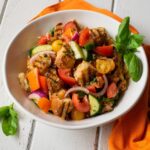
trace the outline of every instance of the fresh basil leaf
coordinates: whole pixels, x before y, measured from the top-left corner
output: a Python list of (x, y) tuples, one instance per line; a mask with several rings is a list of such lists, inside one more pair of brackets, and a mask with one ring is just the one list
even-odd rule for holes
[(4, 117), (2, 124), (2, 129), (4, 133), (6, 136), (11, 135), (12, 135), (16, 134), (18, 127), (18, 115), (16, 111), (14, 109), (12, 104), (9, 108), (9, 116)]
[(140, 45), (141, 47), (141, 45), (143, 42), (143, 36), (139, 34), (133, 34), (132, 36), (131, 34), (129, 41), (127, 49), (133, 50), (132, 49), (134, 50), (138, 48)]
[(4, 107), (0, 107), (0, 119), (4, 117), (9, 115), (9, 106), (2, 106)]
[(126, 54), (122, 57), (124, 57), (124, 61), (126, 65), (128, 70), (129, 70), (129, 66), (132, 58), (134, 54), (135, 53), (130, 53), (132, 52)]
[(124, 59), (125, 63), (127, 66), (129, 73), (129, 74), (133, 80), (134, 81), (138, 81), (141, 77), (142, 73), (143, 69), (142, 71), (143, 67), (142, 69), (142, 63), (140, 59), (133, 53), (129, 53), (125, 55), (124, 54)]
[(130, 19), (131, 18), (127, 17), (124, 19), (123, 20), (119, 26), (118, 33), (116, 37), (116, 44), (115, 44), (117, 51), (124, 50), (125, 50), (129, 39), (131, 33), (129, 29), (129, 25)]

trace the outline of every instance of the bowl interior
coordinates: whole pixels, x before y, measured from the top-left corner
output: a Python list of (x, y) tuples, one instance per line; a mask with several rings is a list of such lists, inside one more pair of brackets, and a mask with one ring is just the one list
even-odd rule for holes
[(106, 28), (110, 35), (114, 38), (117, 33), (118, 27), (120, 23), (109, 17), (102, 14), (97, 13), (88, 11), (74, 10), (64, 11), (51, 14), (40, 18), (32, 22), (20, 31), (10, 44), (5, 57), (4, 76), (4, 81), (8, 92), (12, 98), (21, 108), (23, 110), (31, 116), (50, 125), (53, 125), (59, 127), (73, 129), (84, 128), (99, 125), (110, 121), (118, 117), (127, 111), (133, 106), (140, 96), (145, 86), (147, 78), (148, 70), (146, 57), (143, 49), (141, 46), (138, 50), (140, 51), (137, 54), (142, 61), (143, 65), (143, 73), (141, 79), (137, 82), (130, 81), (128, 89), (118, 104), (113, 111), (99, 116), (87, 119), (80, 121), (69, 121), (62, 120), (54, 115), (48, 114), (43, 113), (33, 102), (29, 101), (26, 94), (20, 87), (17, 77), (19, 72), (25, 71), (26, 65), (27, 50), (29, 50), (33, 45), (35, 41), (37, 36), (44, 34), (51, 28), (59, 22), (63, 22), (64, 23), (70, 20), (76, 19), (80, 24), (90, 27), (89, 28), (102, 26)]

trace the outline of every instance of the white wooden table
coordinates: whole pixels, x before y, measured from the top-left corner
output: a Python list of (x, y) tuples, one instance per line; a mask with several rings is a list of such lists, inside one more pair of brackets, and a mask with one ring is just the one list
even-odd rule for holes
[[(33, 120), (18, 110), (19, 112), (19, 133), (15, 136), (6, 137), (2, 132), (0, 127), (0, 150), (107, 150), (108, 145), (107, 143), (109, 134), (111, 130), (112, 123), (105, 125), (101, 127), (75, 131), (69, 131), (52, 127), (47, 126), (39, 122)], [(3, 56), (4, 52), (7, 47), (8, 43), (20, 28), (23, 26), (33, 17), (41, 10), (45, 7), (59, 2), (59, 0), (0, 0), (0, 61), (2, 66)], [(98, 7), (105, 8), (112, 11), (122, 17), (129, 16), (131, 17), (132, 24), (137, 27), (141, 34), (145, 35), (145, 42), (150, 44), (150, 34), (149, 30), (150, 24), (150, 0), (86, 0), (89, 2)], [(4, 88), (2, 78), (0, 75), (0, 106), (11, 103), (10, 99), (7, 95)], [(0, 74), (2, 70), (0, 68)]]

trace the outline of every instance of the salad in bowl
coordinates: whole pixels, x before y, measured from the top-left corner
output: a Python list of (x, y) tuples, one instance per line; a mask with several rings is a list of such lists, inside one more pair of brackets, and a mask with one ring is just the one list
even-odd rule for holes
[(118, 33), (115, 39), (112, 38), (105, 27), (99, 27), (91, 28), (87, 26), (84, 26), (75, 20), (69, 20), (65, 23), (58, 23), (48, 32), (44, 35), (37, 36), (37, 41), (29, 51), (26, 57), (26, 71), (18, 74), (18, 78), (21, 86), (26, 92), (28, 95), (28, 99), (32, 101), (43, 111), (60, 117), (66, 120), (79, 120), (97, 116), (112, 111), (128, 88), (130, 78), (135, 82), (139, 80), (142, 74), (142, 64), (139, 58), (135, 55), (136, 49), (143, 43), (143, 37), (138, 34), (131, 34), (129, 27), (129, 17), (126, 17), (119, 26)]

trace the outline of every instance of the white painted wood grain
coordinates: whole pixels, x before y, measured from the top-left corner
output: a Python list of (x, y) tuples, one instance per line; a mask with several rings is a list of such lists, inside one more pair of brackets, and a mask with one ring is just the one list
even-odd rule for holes
[(146, 43), (150, 43), (150, 31), (149, 33), (150, 25), (150, 0), (115, 0), (114, 11), (117, 14), (122, 17), (129, 16), (131, 17), (131, 22), (139, 31), (139, 32), (145, 36), (145, 41)]
[(98, 146), (98, 150), (108, 150), (108, 141), (111, 130), (112, 130), (113, 122), (106, 124), (102, 126), (101, 125), (101, 129), (99, 139)]
[(0, 0), (0, 16), (1, 14), (5, 0)]
[[(54, 0), (8, 0), (8, 1), (4, 14), (2, 22), (0, 28), (0, 68), (2, 68), (2, 64), (4, 52), (7, 48), (8, 44), (13, 37), (20, 29), (23, 26), (36, 14), (46, 6), (49, 5), (56, 3), (56, 1)], [(11, 150), (9, 149), (18, 150), (27, 150), (28, 138), (30, 134), (31, 124), (32, 126), (32, 120), (27, 116), (21, 112), (16, 108), (18, 110), (19, 114), (19, 131), (17, 135), (15, 136), (6, 137), (2, 132), (1, 127), (0, 130), (0, 150)], [(1, 74), (2, 69), (0, 69), (0, 94), (1, 92), (0, 99), (0, 106), (6, 105), (11, 103), (11, 99), (8, 96), (4, 89)], [(1, 5), (3, 0), (0, 0)]]
[(40, 123), (37, 123), (36, 126), (34, 133), (34, 136), (31, 147), (31, 150), (42, 150), (40, 149), (47, 150), (93, 150), (94, 148), (95, 132), (96, 132), (95, 128), (88, 129), (84, 130), (67, 130), (50, 127)]
[(92, 4), (97, 7), (104, 8), (110, 10), (111, 10), (112, 2), (112, 0), (84, 0)]

